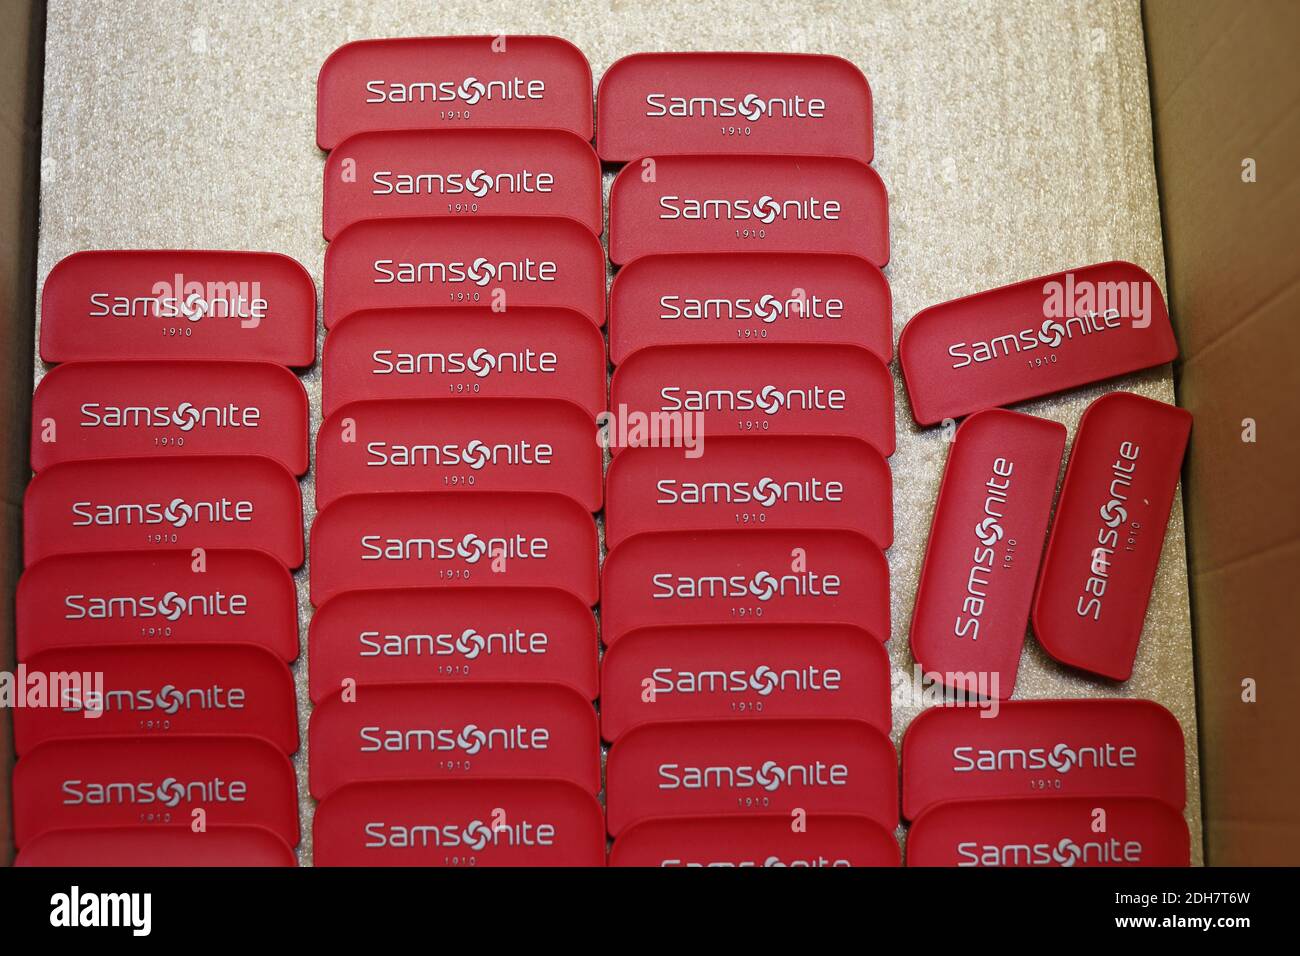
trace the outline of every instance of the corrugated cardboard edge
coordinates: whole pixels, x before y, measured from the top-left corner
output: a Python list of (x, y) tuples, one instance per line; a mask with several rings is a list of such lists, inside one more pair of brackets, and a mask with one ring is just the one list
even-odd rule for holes
[[(1196, 416), (1184, 477), (1198, 696), (1206, 862), (1212, 866), (1300, 864), (1300, 764), (1300, 724), (1290, 698), (1300, 674), (1300, 497), (1297, 492), (1300, 446), (1293, 405), (1300, 394), (1300, 258), (1300, 191), (1295, 157), (1300, 154), (1300, 76), (1294, 68), (1294, 42), (1300, 31), (1300, 7), (1291, 0), (1204, 0), (1196, 5), (1174, 0), (1146, 0), (1144, 14), (1170, 305), (1183, 355), (1175, 370), (1179, 402)], [(1242, 178), (1248, 160), (1254, 160), (1255, 182)], [(1243, 700), (1248, 681), (1254, 681), (1256, 702)], [(1247, 441), (1248, 419), (1254, 421), (1255, 441)]]
[[(0, 480), (3, 496), (0, 513), (0, 669), (13, 672), (14, 591), (22, 566), (21, 521), (22, 494), (30, 474), (28, 450), (35, 300), (34, 296), (40, 135), (39, 124), (42, 85), (45, 10), (38, 0), (11, 0), (5, 6), (5, 29), (0, 31), (0, 344), (0, 436), (5, 452)], [(13, 758), (11, 710), (0, 708), (0, 773), (6, 785), (0, 787), (0, 865), (9, 865), (13, 856), (10, 780)]]

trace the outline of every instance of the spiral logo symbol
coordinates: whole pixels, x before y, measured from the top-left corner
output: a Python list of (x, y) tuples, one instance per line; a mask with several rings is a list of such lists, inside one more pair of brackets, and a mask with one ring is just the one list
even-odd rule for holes
[(198, 292), (194, 292), (183, 303), (181, 310), (185, 318), (192, 322), (198, 322), (209, 312), (209, 306)]
[(464, 829), (462, 836), (463, 843), (471, 850), (480, 851), (484, 849), (492, 837), (492, 831), (480, 820), (475, 819), (468, 824)]
[(484, 347), (478, 347), (466, 360), (466, 368), (477, 377), (484, 378), (491, 374), (496, 369), (498, 362), (497, 356)]
[(474, 105), (486, 94), (486, 86), (475, 77), (471, 76), (465, 79), (457, 90), (457, 96), (468, 105)]
[(490, 458), (490, 451), (487, 445), (478, 439), (469, 442), (465, 447), (461, 456), (463, 461), (473, 470), (481, 470), (488, 462)]
[(185, 526), (193, 516), (193, 508), (186, 503), (184, 499), (179, 497), (172, 500), (167, 506), (164, 512), (164, 518), (175, 527), (180, 528)]
[(172, 421), (181, 431), (186, 432), (190, 431), (198, 424), (200, 417), (198, 409), (188, 402), (184, 402), (175, 409), (172, 416)]
[(487, 744), (487, 735), (474, 724), (467, 724), (457, 738), (456, 745), (468, 755), (476, 754)]
[(1082, 850), (1067, 837), (1060, 840), (1057, 846), (1053, 849), (1052, 854), (1054, 861), (1063, 867), (1072, 867), (1082, 856)]
[(155, 698), (158, 709), (167, 714), (172, 715), (178, 712), (184, 699), (183, 695), (173, 684), (167, 684), (159, 690)]
[(778, 677), (775, 671), (766, 665), (760, 665), (755, 669), (748, 682), (750, 687), (761, 696), (768, 696), (775, 690), (778, 684)]
[(466, 190), (478, 198), (486, 196), (492, 185), (492, 179), (483, 169), (479, 168), (472, 171), (465, 181)]
[(783, 307), (780, 300), (770, 294), (764, 294), (757, 303), (754, 310), (757, 317), (766, 324), (774, 323), (783, 313)]
[(759, 221), (765, 224), (769, 224), (775, 221), (780, 212), (780, 205), (769, 195), (764, 195), (754, 204), (755, 218)]
[(777, 856), (768, 856), (762, 864), (764, 868), (785, 868), (786, 864)]
[(170, 621), (178, 620), (184, 611), (186, 605), (184, 600), (177, 592), (169, 591), (158, 601), (157, 611), (165, 618)]
[(752, 122), (759, 120), (765, 114), (765, 106), (764, 101), (756, 94), (749, 92), (741, 101), (737, 108), (741, 115)]
[(756, 781), (765, 791), (772, 792), (778, 789), (785, 780), (785, 771), (774, 761), (769, 760), (764, 763), (756, 773)]
[(474, 628), (466, 628), (456, 642), (456, 650), (467, 660), (474, 660), (481, 654), (486, 646), (486, 640)]
[(1077, 756), (1065, 743), (1058, 743), (1048, 757), (1048, 763), (1059, 773), (1063, 774), (1069, 772), (1072, 767), (1077, 764)]
[(986, 517), (976, 526), (975, 531), (977, 538), (986, 546), (993, 546), (1004, 537), (1004, 532), (997, 520), (991, 517)]
[(467, 271), (467, 277), (475, 284), (479, 286), (485, 286), (492, 281), (496, 274), (496, 267), (490, 261), (483, 257), (478, 257), (469, 267)]
[(474, 533), (467, 533), (457, 547), (457, 552), (460, 557), (464, 558), (467, 563), (473, 564), (480, 560), (487, 553), (488, 545)]
[(1110, 499), (1098, 510), (1105, 525), (1110, 528), (1116, 528), (1127, 519), (1127, 511), (1116, 499)]
[(760, 601), (767, 601), (777, 593), (778, 583), (775, 577), (766, 571), (758, 571), (748, 586), (750, 593)]
[(754, 401), (762, 411), (769, 415), (775, 414), (783, 407), (785, 400), (783, 393), (774, 385), (766, 385), (760, 392)]
[(159, 802), (168, 807), (176, 807), (182, 800), (186, 789), (173, 777), (168, 777), (157, 786), (156, 795)]
[(1054, 348), (1060, 345), (1063, 340), (1065, 329), (1060, 323), (1049, 320), (1045, 320), (1038, 334), (1040, 341), (1049, 347)]
[(765, 508), (770, 507), (783, 498), (783, 492), (780, 484), (772, 478), (765, 476), (756, 483), (753, 494), (754, 500)]

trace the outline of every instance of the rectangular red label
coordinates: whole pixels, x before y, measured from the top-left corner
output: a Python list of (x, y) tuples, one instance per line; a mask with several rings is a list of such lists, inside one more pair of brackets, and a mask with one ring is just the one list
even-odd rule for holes
[(606, 545), (611, 548), (634, 534), (650, 531), (691, 531), (748, 528), (777, 529), (839, 529), (859, 531), (886, 550), (893, 541), (892, 477), (887, 463), (875, 448), (856, 438), (789, 436), (707, 438), (703, 455), (693, 458), (673, 448), (629, 448), (614, 458), (607, 474)]
[(601, 332), (579, 314), (566, 309), (514, 307), (501, 315), (485, 308), (445, 309), (404, 309), (356, 313), (339, 324), (326, 339), (322, 366), (322, 402), (325, 416), (354, 401), (375, 399), (438, 398), (554, 398), (575, 402), (594, 416), (606, 407), (605, 350)]
[(57, 263), (47, 276), (42, 293), (40, 351), (43, 361), (199, 359), (272, 362), (289, 366), (308, 366), (314, 362), (316, 298), (313, 280), (297, 261), (277, 253), (185, 250), (99, 250), (74, 253)]
[(585, 56), (571, 43), (559, 37), (502, 35), (392, 38), (353, 41), (336, 49), (323, 64), (317, 82), (317, 142), (322, 149), (331, 150), (349, 135), (366, 130), (501, 127), (535, 127), (568, 129), (586, 141), (593, 135), (592, 74)]
[(565, 496), (541, 493), (387, 493), (346, 496), (319, 513), (311, 533), (311, 597), (316, 607), (339, 592), (355, 589), (432, 586), (445, 587), (562, 587), (592, 607), (598, 596), (596, 527), (590, 513)]
[(28, 565), (52, 554), (204, 547), (227, 548), (257, 548), (268, 551), (291, 569), (303, 563), (302, 502), (297, 481), (283, 466), (266, 457), (216, 457), (163, 460), (153, 458), (68, 462), (52, 466), (34, 476), (24, 498), (25, 561)]
[(260, 455), (274, 459), (298, 476), (307, 470), (307, 398), (302, 385), (294, 375), (280, 366), (257, 362), (94, 362), (57, 365), (42, 378), (32, 398), (31, 463), (35, 472), (60, 462), (107, 458), (184, 457), (219, 455)]
[(1095, 400), (1085, 412), (1078, 427), (1041, 572), (1033, 612), (1034, 630), (1045, 650), (1059, 661), (1118, 680), (1127, 680), (1132, 671), (1192, 423), (1190, 412), (1126, 392), (1116, 392)]
[(726, 531), (722, 532), (641, 534), (628, 539), (610, 552), (603, 567), (602, 638), (608, 646), (633, 628), (677, 624), (775, 623), (780, 624), (849, 623), (864, 627), (883, 643), (890, 635), (889, 568), (881, 550), (860, 534), (844, 531)]
[(491, 308), (498, 316), (517, 307), (554, 307), (575, 309), (599, 327), (605, 320), (605, 259), (601, 242), (577, 220), (554, 217), (498, 217), (467, 220), (436, 218), (361, 221), (343, 229), (327, 247), (324, 266), (325, 278), (324, 323), (328, 329), (353, 312), (369, 309), (476, 306)]
[(594, 795), (600, 790), (600, 756), (596, 714), (591, 703), (572, 689), (558, 684), (475, 682), (436, 686), (411, 684), (375, 685), (357, 689), (354, 701), (335, 693), (313, 709), (309, 728), (310, 790), (319, 800), (345, 784), (389, 779), (470, 778), (533, 778), (562, 779), (580, 785)]
[(1136, 796), (1160, 798), (1179, 811), (1185, 804), (1184, 743), (1180, 725), (1166, 709), (1147, 699), (1075, 699), (1005, 701), (995, 711), (974, 707), (935, 706), (925, 710), (909, 725), (903, 741), (903, 816), (912, 820), (942, 801), (1007, 797), (1060, 797)]
[(665, 345), (738, 344), (799, 344), (854, 345), (870, 350), (888, 364), (892, 357), (892, 300), (888, 282), (879, 269), (859, 255), (741, 252), (647, 256), (633, 261), (617, 272), (610, 290), (609, 325), (611, 359), (616, 365), (641, 348)]
[(329, 241), (342, 229), (360, 220), (422, 217), (567, 216), (576, 219), (598, 236), (604, 230), (600, 163), (589, 143), (564, 130), (475, 128), (434, 130), (388, 130), (358, 134), (346, 140), (327, 157), (325, 166), (323, 232)]
[(88, 645), (127, 644), (135, 645), (222, 642), (259, 644), (289, 662), (298, 656), (297, 605), (293, 579), (283, 565), (265, 552), (250, 550), (207, 550), (201, 559), (185, 549), (150, 552), (130, 552), (50, 556), (28, 567), (19, 580), (16, 603), (17, 651), (21, 661), (47, 649)]
[(76, 737), (118, 737), (135, 735), (167, 738), (188, 734), (245, 735), (262, 737), (288, 755), (298, 750), (298, 729), (293, 681), (287, 666), (271, 652), (250, 644), (151, 645), (57, 648), (34, 655), (25, 664), (28, 674), (43, 674), (49, 682), (49, 697), (37, 706), (22, 706), (14, 712), (15, 749), (21, 755), (47, 740)]
[(614, 181), (610, 191), (609, 260), (620, 265), (649, 254), (718, 252), (843, 253), (857, 255), (882, 268), (889, 262), (889, 221), (886, 188), (874, 169), (855, 159), (805, 156), (660, 156), (627, 165)]
[(596, 621), (590, 609), (568, 592), (555, 588), (514, 588), (463, 590), (412, 588), (395, 590), (348, 591), (328, 601), (313, 614), (309, 632), (309, 679), (311, 699), (318, 703), (350, 681), (360, 685), (380, 683), (456, 683), (470, 681), (539, 681), (566, 684), (590, 700), (597, 698), (598, 686)]
[(899, 339), (899, 357), (914, 417), (919, 424), (930, 425), (989, 407), (1011, 404), (1172, 361), (1179, 353), (1161, 291), (1150, 274), (1130, 262), (1108, 262), (1050, 275), (967, 296), (922, 310), (907, 323)]
[(704, 53), (638, 53), (616, 61), (602, 76), (597, 101), (597, 146), (606, 162), (624, 162), (644, 156), (683, 153), (764, 153), (847, 156), (869, 163), (873, 156), (872, 95), (866, 79), (855, 65), (840, 57), (810, 54)]
[(205, 832), (194, 832), (187, 826), (150, 829), (128, 825), (119, 827), (67, 829), (47, 832), (27, 843), (14, 861), (14, 866), (64, 867), (297, 867), (297, 859), (287, 844), (271, 831), (258, 826), (210, 826)]
[(616, 369), (612, 378), (610, 407), (614, 413), (607, 431), (615, 451), (637, 442), (639, 433), (676, 435), (675, 429), (693, 428), (697, 441), (702, 441), (706, 458), (709, 436), (836, 435), (856, 437), (869, 442), (888, 458), (895, 450), (894, 395), (891, 374), (876, 356), (860, 348), (783, 345), (750, 350), (743, 346), (709, 346), (658, 348), (637, 353)]
[(1067, 431), (1057, 422), (994, 408), (971, 415), (959, 426), (949, 451), (916, 596), (910, 634), (912, 653), (919, 665), (942, 682), (968, 681), (971, 674), (987, 675), (990, 695), (1005, 699), (1013, 692)]
[(662, 720), (733, 718), (760, 720), (788, 717), (848, 718), (864, 720), (887, 734), (892, 726), (888, 656), (882, 644), (866, 631), (847, 625), (774, 625), (752, 624), (645, 628), (629, 632), (607, 651), (602, 661), (601, 720), (603, 737), (611, 742), (633, 727)]
[(867, 723), (850, 720), (776, 720), (762, 723), (722, 720), (648, 724), (628, 732), (610, 750), (607, 765), (606, 798), (608, 830), (616, 837), (631, 825), (650, 818), (765, 812), (789, 814), (796, 808), (811, 813), (861, 813), (892, 831), (898, 824), (897, 759), (889, 738)]
[(604, 866), (606, 841), (601, 807), (590, 793), (575, 785), (557, 780), (449, 780), (441, 781), (399, 781), (346, 785), (320, 803), (313, 820), (313, 863), (319, 866), (429, 866), (452, 867), (512, 866)]

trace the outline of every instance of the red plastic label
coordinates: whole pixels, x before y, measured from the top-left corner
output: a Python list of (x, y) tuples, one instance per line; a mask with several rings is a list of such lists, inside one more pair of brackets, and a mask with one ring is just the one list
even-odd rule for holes
[(28, 565), (51, 554), (203, 547), (264, 549), (292, 569), (303, 563), (302, 505), (298, 482), (282, 466), (269, 458), (247, 457), (158, 460), (154, 458), (72, 462), (55, 465), (34, 476), (24, 498), (25, 561)]
[(577, 220), (554, 217), (498, 217), (489, 219), (434, 218), (361, 221), (341, 231), (327, 247), (325, 258), (324, 324), (330, 329), (346, 316), (359, 310), (416, 307), (487, 306), (497, 318), (519, 307), (573, 308), (599, 327), (605, 321), (605, 260), (601, 242)]
[(757, 816), (733, 817), (719, 816), (650, 820), (631, 826), (615, 840), (609, 859), (609, 866), (638, 867), (785, 868), (892, 867), (900, 866), (900, 848), (893, 834), (868, 817), (843, 814), (809, 814), (806, 818), (807, 830), (793, 832), (790, 817), (765, 814)]
[(591, 703), (567, 686), (546, 684), (473, 682), (450, 685), (375, 685), (357, 689), (355, 700), (345, 700), (337, 693), (313, 708), (309, 728), (310, 790), (319, 800), (345, 784), (390, 779), (445, 778), (539, 778), (568, 780), (595, 794), (600, 790), (600, 756), (596, 714)]
[(619, 265), (648, 254), (718, 252), (803, 252), (855, 254), (882, 268), (889, 262), (888, 201), (884, 184), (873, 169), (860, 161), (841, 158), (798, 156), (665, 156), (630, 164), (616, 177), (610, 192), (609, 260)]
[(208, 550), (198, 557), (191, 551), (168, 550), (150, 553), (133, 552), (51, 556), (29, 566), (18, 582), (16, 609), (18, 658), (25, 661), (46, 649), (88, 645), (228, 642), (262, 645), (287, 662), (298, 656), (296, 589), (287, 569), (267, 553), (253, 550)]
[(674, 624), (774, 623), (779, 624), (845, 623), (862, 626), (884, 643), (890, 635), (889, 569), (881, 550), (862, 535), (845, 531), (721, 531), (717, 532), (643, 534), (628, 539), (610, 552), (603, 567), (602, 636), (608, 646), (632, 628)]
[(489, 35), (356, 40), (337, 48), (320, 69), (317, 88), (317, 143), (329, 151), (353, 133), (370, 130), (499, 127), (566, 128), (589, 142), (593, 134), (592, 75), (586, 59), (574, 44), (558, 37)]
[(723, 814), (748, 816), (758, 811), (785, 815), (788, 821), (791, 811), (863, 814), (892, 831), (898, 824), (897, 759), (889, 738), (865, 722), (846, 720), (777, 720), (758, 723), (724, 720), (648, 724), (627, 732), (610, 750), (607, 763), (606, 803), (608, 830), (616, 837), (630, 825), (649, 818)]
[(353, 314), (331, 331), (323, 347), (322, 402), (326, 416), (355, 400), (435, 398), (552, 398), (573, 401), (594, 416), (605, 408), (605, 350), (601, 334), (589, 321), (568, 309), (518, 308), (500, 315), (484, 308), (379, 311)]
[[(1182, 814), (1155, 800), (1101, 796), (1089, 799), (987, 800), (944, 804), (928, 810), (908, 829), (907, 864), (911, 866), (988, 867), (1122, 867), (1145, 866), (1180, 867), (1190, 866), (1190, 837)], [(1105, 811), (1105, 833), (1096, 832), (1097, 810)]]
[(1186, 410), (1121, 391), (1097, 398), (1084, 413), (1077, 431), (1044, 560), (1033, 610), (1034, 631), (1045, 650), (1061, 662), (1118, 680), (1127, 680), (1131, 675), (1193, 419)]
[(958, 428), (947, 460), (917, 592), (910, 633), (913, 658), (929, 673), (945, 684), (964, 683), (974, 676), (983, 696), (1009, 698), (1014, 688), (1033, 594), (1066, 439), (1066, 427), (1049, 420), (993, 408), (972, 415)]
[(144, 360), (179, 359), (263, 361), (292, 366), (309, 366), (314, 362), (316, 301), (314, 282), (299, 262), (278, 253), (181, 250), (78, 251), (57, 263), (46, 278), (42, 296), (40, 352), (45, 363), (88, 360)]
[(1146, 699), (1009, 700), (995, 711), (972, 707), (933, 707), (923, 711), (908, 727), (903, 742), (903, 813), (910, 821), (941, 801), (1010, 797), (1153, 797), (1181, 810), (1185, 802), (1184, 739), (1178, 723), (1166, 709)]
[(313, 822), (313, 863), (318, 866), (574, 866), (603, 867), (606, 843), (602, 811), (594, 796), (581, 788), (560, 780), (450, 780), (446, 781), (400, 781), (346, 785), (319, 804)]
[(860, 719), (888, 734), (891, 727), (889, 658), (882, 644), (866, 631), (847, 625), (750, 625), (650, 627), (630, 632), (609, 649), (602, 660), (601, 721), (603, 738), (613, 741), (632, 728), (648, 722), (681, 719), (747, 718), (763, 721), (772, 718), (808, 717)]
[(319, 513), (311, 533), (311, 595), (314, 606), (345, 590), (402, 587), (563, 587), (591, 607), (598, 597), (596, 528), (590, 513), (568, 497), (541, 493), (488, 493), (469, 495), (450, 493), (394, 493), (346, 496)]
[(570, 686), (590, 701), (598, 694), (597, 636), (595, 619), (590, 609), (568, 592), (554, 588), (454, 590), (431, 589), (348, 591), (326, 602), (312, 617), (309, 633), (309, 682), (311, 699), (318, 704), (350, 679), (360, 686), (378, 683), (452, 683), (481, 680), (554, 682)]
[(602, 76), (597, 101), (597, 146), (606, 162), (626, 162), (643, 156), (679, 153), (775, 153), (846, 156), (870, 163), (873, 156), (872, 97), (866, 78), (853, 63), (836, 56), (757, 53), (643, 53), (621, 58)]
[(72, 828), (132, 826), (191, 826), (194, 810), (203, 809), (208, 825), (246, 825), (266, 827), (292, 847), (299, 841), (298, 805), (295, 776), (287, 756), (259, 737), (197, 737), (58, 740), (38, 746), (18, 760), (13, 775), (14, 842), (21, 846), (44, 832)]
[(601, 166), (590, 144), (564, 130), (475, 128), (434, 130), (389, 130), (359, 134), (348, 139), (327, 157), (324, 178), (323, 234), (329, 241), (343, 228), (361, 220), (423, 217), (570, 216), (599, 236), (603, 230)]
[(899, 339), (899, 357), (915, 421), (926, 426), (988, 407), (1011, 404), (1172, 361), (1179, 353), (1161, 291), (1150, 275), (1130, 262), (1107, 262), (1029, 280), (936, 305), (917, 313), (906, 325)]
[(129, 826), (59, 830), (45, 833), (29, 842), (16, 857), (14, 866), (63, 867), (293, 867), (298, 865), (294, 853), (282, 839), (267, 829), (251, 826), (210, 826), (205, 832), (196, 833), (187, 825), (152, 828)]
[[(196, 734), (261, 736), (289, 755), (299, 748), (294, 685), (286, 664), (268, 651), (250, 644), (176, 645), (80, 647), (49, 650), (33, 656), (25, 665), (29, 674), (41, 673), (50, 681), (50, 697), (45, 706), (16, 708), (14, 719), (15, 748), (21, 755), (47, 740), (74, 737), (170, 736)], [(70, 675), (65, 681), (55, 675)]]
[(58, 365), (42, 378), (32, 398), (31, 464), (35, 472), (64, 461), (150, 457), (163, 458), (220, 455), (260, 455), (275, 459), (297, 476), (307, 471), (307, 399), (302, 385), (289, 370), (267, 363), (245, 362), (95, 362)]
[(473, 401), (436, 399), (362, 402), (341, 407), (324, 422), (317, 437), (316, 493), (318, 509), (326, 506), (343, 494), (386, 491), (549, 492), (567, 495), (591, 512), (601, 509), (603, 460), (591, 416), (575, 404), (557, 400), (478, 399)]
[(706, 458), (709, 436), (752, 435), (838, 435), (862, 438), (890, 457), (895, 449), (894, 394), (891, 374), (876, 356), (866, 350), (840, 347), (782, 345), (749, 350), (743, 346), (710, 346), (659, 348), (638, 353), (614, 371), (611, 387), (611, 409), (628, 424), (626, 442), (621, 433), (609, 435), (616, 451), (635, 440), (637, 423), (648, 423), (651, 434), (666, 430), (655, 423), (673, 427), (677, 421), (692, 422), (701, 414)]
[(708, 438), (703, 456), (691, 458), (672, 448), (630, 448), (613, 459), (607, 475), (606, 544), (610, 549), (633, 534), (650, 531), (693, 531), (745, 527), (769, 529), (842, 529), (858, 531), (886, 550), (893, 541), (892, 478), (887, 463), (873, 447), (856, 438), (792, 436)]
[(892, 300), (888, 283), (881, 271), (862, 257), (849, 255), (748, 252), (649, 256), (634, 261), (618, 271), (610, 288), (609, 325), (611, 359), (616, 365), (641, 348), (668, 345), (733, 344), (799, 344), (854, 345), (870, 350), (888, 364), (892, 357)]

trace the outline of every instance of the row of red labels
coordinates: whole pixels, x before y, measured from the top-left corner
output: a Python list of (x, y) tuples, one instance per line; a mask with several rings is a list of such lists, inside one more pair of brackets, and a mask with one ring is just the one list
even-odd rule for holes
[(296, 779), (289, 758), (299, 747), (295, 691), (288, 665), (298, 656), (297, 598), (291, 572), (304, 562), (302, 500), (297, 478), (307, 470), (307, 395), (291, 368), (314, 364), (316, 296), (310, 277), (296, 261), (268, 253), (124, 250), (79, 252), (56, 264), (42, 291), (41, 358), (49, 365), (33, 396), (31, 460), (35, 473), (24, 499), (25, 568), (17, 592), (17, 651), (27, 693), (15, 712), (14, 825), (20, 865), (115, 865), (180, 863), (292, 865), (299, 836)]

